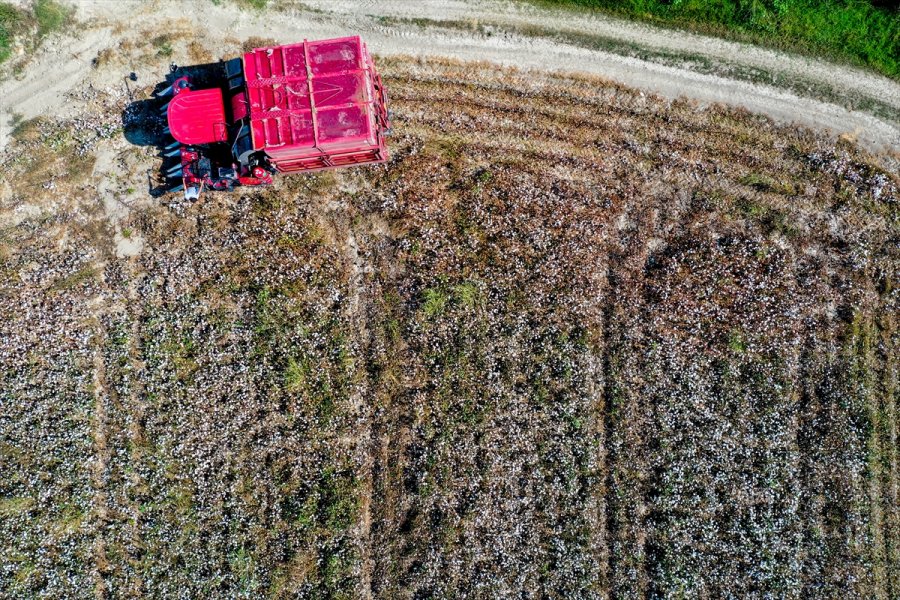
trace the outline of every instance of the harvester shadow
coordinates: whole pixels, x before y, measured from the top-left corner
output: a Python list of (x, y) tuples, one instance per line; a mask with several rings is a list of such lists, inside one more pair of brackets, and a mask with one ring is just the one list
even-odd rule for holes
[(125, 139), (130, 143), (137, 146), (152, 146), (156, 148), (160, 163), (159, 171), (154, 174), (152, 170), (148, 170), (148, 191), (151, 196), (158, 197), (168, 192), (178, 190), (182, 183), (179, 172), (180, 166), (179, 144), (168, 132), (166, 113), (166, 107), (171, 97), (171, 86), (176, 79), (187, 75), (199, 88), (218, 86), (225, 76), (225, 62), (219, 62), (183, 67), (173, 66), (166, 78), (155, 86), (150, 98), (131, 101), (120, 114)]

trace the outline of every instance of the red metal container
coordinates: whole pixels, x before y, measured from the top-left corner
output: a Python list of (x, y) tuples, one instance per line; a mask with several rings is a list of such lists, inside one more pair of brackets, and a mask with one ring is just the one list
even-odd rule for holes
[[(178, 157), (177, 163), (164, 171), (168, 180), (181, 179), (172, 189), (183, 189), (187, 199), (196, 200), (203, 189), (229, 190), (239, 186), (269, 185), (275, 172), (298, 172), (384, 162), (389, 158), (385, 138), (390, 128), (384, 88), (366, 46), (357, 36), (257, 49), (214, 67), (213, 76), (193, 77), (173, 69), (172, 83), (158, 95), (162, 99), (172, 98), (160, 109), (167, 114), (168, 132), (175, 141), (165, 146), (164, 157)], [(208, 87), (197, 89), (201, 80)]]
[[(282, 172), (313, 170), (358, 164), (383, 162), (389, 158), (383, 131), (389, 127), (385, 105), (384, 90), (366, 46), (358, 36), (255, 49), (243, 57), (246, 92), (245, 100), (238, 94), (232, 104), (235, 114), (249, 113), (253, 149), (265, 152), (273, 166)], [(247, 107), (235, 106), (246, 100)]]

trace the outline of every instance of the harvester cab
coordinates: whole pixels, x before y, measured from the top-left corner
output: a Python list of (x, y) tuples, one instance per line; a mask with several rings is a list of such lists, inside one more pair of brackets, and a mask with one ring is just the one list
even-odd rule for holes
[(274, 174), (310, 171), (384, 162), (389, 158), (385, 138), (390, 129), (385, 89), (367, 48), (359, 36), (355, 36), (256, 49), (219, 65), (211, 79), (197, 83), (174, 67), (171, 82), (156, 95), (166, 101), (161, 110), (167, 121), (164, 157), (171, 162), (163, 169), (171, 191), (183, 191), (185, 198), (194, 202), (205, 189), (231, 190), (238, 186), (259, 186), (272, 184)]

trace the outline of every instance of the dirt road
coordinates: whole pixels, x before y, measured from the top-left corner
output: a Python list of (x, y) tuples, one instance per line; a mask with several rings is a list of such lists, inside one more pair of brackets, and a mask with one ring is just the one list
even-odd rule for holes
[[(227, 2), (217, 8), (212, 19), (209, 0), (121, 0), (81, 0), (76, 3), (82, 24), (78, 36), (50, 39), (19, 78), (7, 78), (0, 87), (4, 103), (0, 110), (0, 149), (5, 146), (13, 114), (28, 118), (47, 113), (60, 114), (77, 104), (77, 90), (91, 86), (123, 85), (92, 74), (91, 62), (98, 52), (118, 47), (117, 31), (132, 31), (171, 19), (183, 19), (213, 46), (217, 39), (262, 36), (285, 42), (304, 38), (361, 33), (377, 53), (454, 57), (465, 60), (485, 60), (521, 68), (584, 72), (602, 76), (669, 98), (684, 96), (706, 103), (726, 103), (769, 115), (778, 122), (799, 124), (838, 135), (847, 133), (873, 152), (900, 150), (900, 83), (854, 68), (701, 36), (660, 29), (598, 15), (540, 9), (526, 3), (483, 0), (420, 1), (394, 0), (309, 0), (282, 8), (278, 16), (243, 11)], [(134, 66), (140, 76), (152, 79), (160, 74)], [(44, 79), (47, 72), (55, 74), (51, 82)]]

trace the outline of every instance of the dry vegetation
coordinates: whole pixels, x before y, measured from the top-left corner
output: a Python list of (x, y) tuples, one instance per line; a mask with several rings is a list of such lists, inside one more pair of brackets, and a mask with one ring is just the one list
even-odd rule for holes
[[(0, 488), (0, 595), (6, 597), (451, 598), (747, 597), (896, 598), (900, 593), (897, 415), (898, 178), (846, 143), (837, 145), (743, 112), (660, 101), (593, 79), (534, 77), (477, 65), (381, 60), (397, 118), (389, 166), (282, 178), (273, 190), (214, 196), (193, 207), (148, 205), (107, 226), (102, 194), (129, 199), (142, 181), (132, 165), (141, 152), (101, 133), (81, 144), (64, 135), (59, 147), (93, 165), (96, 148), (115, 147), (115, 167), (99, 179), (63, 160), (33, 171), (50, 138), (71, 123), (24, 123), (0, 175)], [(141, 237), (145, 249), (133, 259), (115, 257), (113, 235)]]

